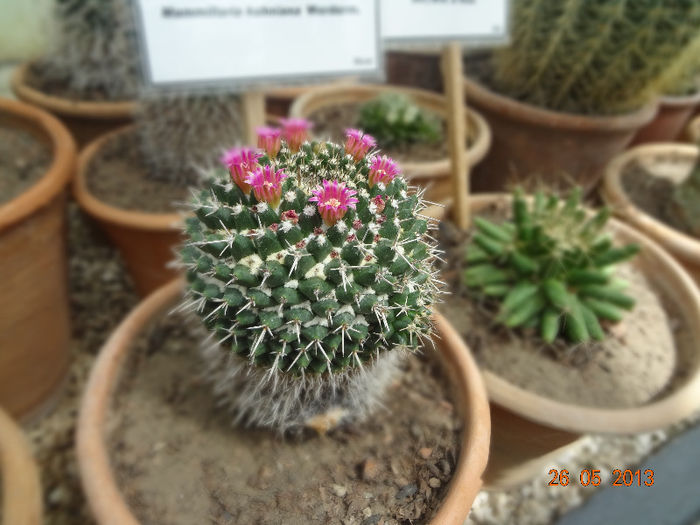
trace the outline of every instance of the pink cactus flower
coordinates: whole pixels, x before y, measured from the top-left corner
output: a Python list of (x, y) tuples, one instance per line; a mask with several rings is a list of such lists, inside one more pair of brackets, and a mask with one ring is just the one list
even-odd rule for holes
[(272, 127), (257, 127), (256, 131), (258, 138), (258, 147), (264, 150), (270, 158), (274, 158), (280, 150), (282, 130)]
[(251, 189), (250, 185), (245, 182), (250, 172), (254, 171), (259, 167), (258, 160), (262, 154), (252, 148), (244, 147), (242, 148), (233, 148), (225, 152), (220, 159), (221, 163), (228, 168), (231, 177), (233, 181), (245, 194), (249, 194)]
[(368, 182), (371, 189), (376, 184), (380, 182), (388, 185), (400, 172), (399, 168), (393, 160), (386, 156), (378, 157), (378, 156), (372, 159)]
[(370, 149), (376, 147), (376, 140), (371, 135), (367, 134), (360, 130), (356, 129), (347, 129), (345, 132), (346, 139), (345, 146), (345, 152), (351, 155), (356, 162), (358, 162), (364, 158)]
[(343, 217), (350, 208), (354, 209), (359, 199), (354, 197), (357, 191), (347, 188), (343, 182), (324, 180), (323, 185), (312, 192), (314, 196), (310, 198), (310, 202), (316, 202), (318, 211), (327, 226), (333, 226)]
[(271, 207), (275, 208), (279, 205), (282, 194), (282, 182), (288, 175), (281, 170), (276, 171), (271, 166), (267, 165), (259, 168), (254, 172), (250, 173), (246, 181), (250, 185), (257, 200), (268, 203)]
[(287, 142), (290, 149), (294, 152), (298, 151), (301, 146), (309, 137), (309, 130), (313, 127), (313, 123), (303, 118), (292, 118), (286, 119), (282, 118), (280, 120), (283, 130), (283, 137)]

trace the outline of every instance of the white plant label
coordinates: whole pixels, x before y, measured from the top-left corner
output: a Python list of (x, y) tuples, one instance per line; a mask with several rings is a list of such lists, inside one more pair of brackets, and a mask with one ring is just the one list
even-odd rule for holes
[(379, 0), (332, 0), (322, 1), (280, 0), (134, 0), (141, 23), (141, 38), (144, 49), (148, 80), (154, 86), (183, 85), (221, 85), (230, 90), (242, 90), (274, 84), (289, 84), (342, 76), (380, 76), (382, 59), (379, 29)]
[(391, 43), (443, 43), (447, 41), (461, 41), (467, 43), (495, 44), (508, 42), (508, 0), (381, 0), (381, 15), (382, 37)]

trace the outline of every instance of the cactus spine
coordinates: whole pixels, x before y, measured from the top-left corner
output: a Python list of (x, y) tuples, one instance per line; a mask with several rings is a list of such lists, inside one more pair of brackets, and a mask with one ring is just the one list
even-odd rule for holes
[(604, 333), (601, 320), (616, 322), (622, 318), (622, 310), (632, 309), (635, 300), (623, 293), (624, 286), (614, 280), (611, 269), (614, 265), (633, 256), (639, 250), (635, 244), (617, 248), (603, 231), (610, 212), (604, 208), (589, 218), (580, 204), (580, 189), (574, 189), (564, 203), (558, 196), (536, 193), (530, 205), (519, 190), (513, 197), (512, 220), (497, 224), (483, 218), (475, 218), (476, 232), (466, 251), (467, 268), (463, 274), (463, 283), (480, 295), (492, 299), (500, 306), (496, 321), (510, 328), (529, 327), (536, 329), (544, 341), (550, 343), (559, 337), (578, 344), (603, 339)]
[(693, 0), (670, 2), (651, 0), (631, 1), (613, 0), (514, 0), (511, 45), (493, 54), (495, 88), (517, 99), (555, 110), (578, 113), (611, 114), (636, 110), (651, 100), (661, 88), (662, 83), (674, 82), (669, 76), (674, 70), (674, 63), (700, 33), (700, 3)]
[(302, 122), (288, 121), (282, 141), (279, 130), (262, 128), (259, 143), (266, 153), (248, 148), (232, 150), (222, 159), (230, 171), (215, 170), (207, 188), (197, 193), (192, 204), (196, 215), (185, 222), (189, 241), (181, 253), (189, 281), (189, 303), (202, 317), (218, 343), (206, 352), (217, 391), (229, 401), (238, 419), (250, 424), (272, 427), (280, 431), (301, 426), (317, 415), (339, 407), (348, 419), (364, 417), (378, 403), (385, 385), (396, 367), (398, 352), (417, 349), (421, 341), (431, 334), (430, 309), (438, 292), (432, 263), (434, 248), (425, 235), (429, 223), (418, 214), (425, 206), (419, 194), (412, 194), (391, 159), (367, 154), (375, 141), (358, 130), (349, 130), (345, 147), (328, 142), (306, 142), (307, 127)]

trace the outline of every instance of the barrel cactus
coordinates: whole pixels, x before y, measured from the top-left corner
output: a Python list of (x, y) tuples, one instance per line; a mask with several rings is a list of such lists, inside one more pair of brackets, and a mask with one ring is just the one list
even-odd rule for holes
[(530, 204), (520, 191), (516, 191), (512, 203), (512, 219), (499, 224), (480, 217), (474, 219), (476, 232), (467, 248), (465, 256), (467, 267), (462, 276), (464, 285), (479, 295), (494, 300), (500, 307), (495, 320), (509, 328), (528, 327), (536, 329), (544, 341), (550, 343), (559, 337), (573, 344), (603, 339), (605, 335), (601, 321), (616, 322), (622, 319), (622, 311), (632, 309), (636, 301), (624, 293), (624, 283), (615, 279), (613, 273), (615, 264), (631, 258), (639, 249), (637, 245), (615, 246), (604, 229), (611, 212), (603, 208), (594, 215), (588, 215), (580, 203), (580, 190), (574, 189), (565, 201), (557, 196), (537, 192)]
[(675, 62), (689, 56), (686, 50), (697, 43), (700, 35), (700, 3), (694, 0), (665, 1), (579, 0), (514, 0), (510, 46), (493, 53), (494, 87), (510, 96), (550, 109), (577, 113), (610, 114), (636, 110), (650, 101), (666, 85), (676, 84), (669, 74), (685, 75), (683, 68), (674, 67)]
[(358, 130), (348, 130), (345, 145), (307, 140), (308, 124), (297, 119), (286, 121), (284, 129), (260, 128), (258, 148), (234, 148), (221, 159), (226, 168), (214, 172), (206, 188), (193, 199), (194, 216), (186, 221), (187, 242), (181, 253), (189, 283), (189, 303), (201, 316), (217, 342), (205, 352), (216, 391), (228, 400), (239, 422), (285, 430), (302, 427), (327, 414), (336, 414), (338, 420), (360, 419), (379, 403), (383, 390), (397, 368), (399, 355), (416, 349), (431, 333), (430, 309), (439, 291), (432, 264), (435, 249), (426, 236), (429, 221), (419, 215), (425, 205), (420, 194), (412, 193), (392, 159), (373, 153), (374, 139)]
[(700, 157), (695, 163), (688, 177), (681, 183), (674, 187), (672, 197), (667, 204), (669, 215), (674, 218), (677, 223), (686, 225), (689, 233), (694, 236), (700, 238)]
[(358, 123), (359, 127), (374, 136), (383, 147), (392, 147), (415, 143), (433, 143), (439, 141), (442, 137), (442, 124), (440, 118), (419, 106), (408, 96), (398, 93), (386, 93), (361, 105)]

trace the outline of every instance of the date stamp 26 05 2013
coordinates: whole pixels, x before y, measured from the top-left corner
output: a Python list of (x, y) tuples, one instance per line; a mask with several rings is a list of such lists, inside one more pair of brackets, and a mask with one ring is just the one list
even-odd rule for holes
[[(654, 485), (654, 471), (651, 469), (638, 469), (634, 470), (628, 469), (612, 469), (611, 486), (625, 487), (636, 486), (645, 486), (650, 487)], [(575, 472), (573, 476), (567, 469), (550, 469), (548, 473), (552, 477), (547, 486), (567, 486), (571, 483), (576, 483)], [(578, 476), (578, 481), (582, 487), (591, 486), (596, 487), (601, 485), (602, 481), (600, 469), (582, 469)]]

